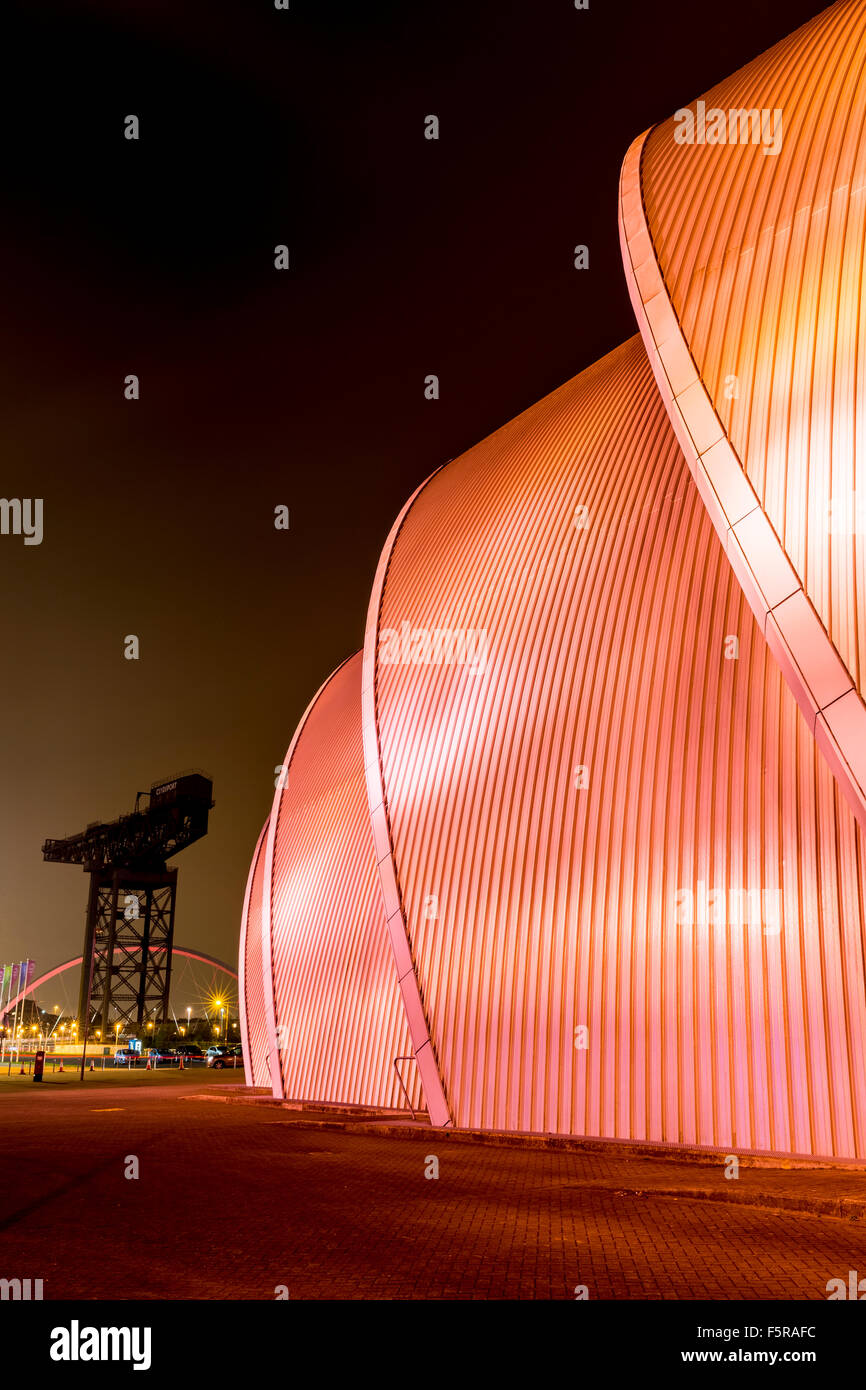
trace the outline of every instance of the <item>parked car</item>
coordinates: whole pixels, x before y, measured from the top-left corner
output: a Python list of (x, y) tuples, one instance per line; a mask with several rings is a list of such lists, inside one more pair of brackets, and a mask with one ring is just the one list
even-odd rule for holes
[(203, 1057), (203, 1053), (201, 1047), (196, 1044), (181, 1044), (174, 1049), (175, 1053), (178, 1057), (182, 1056), (185, 1060), (190, 1059), (199, 1059)]
[(135, 1050), (123, 1048), (115, 1051), (114, 1058), (114, 1065), (127, 1065), (131, 1062), (134, 1063), (141, 1059), (141, 1054)]
[(175, 1061), (177, 1054), (175, 1049), (167, 1045), (162, 1047), (155, 1047), (148, 1049), (148, 1056), (152, 1063), (162, 1061)]
[(215, 1069), (221, 1069), (227, 1067), (236, 1067), (242, 1056), (242, 1049), (229, 1046), (216, 1046), (208, 1047), (206, 1058), (206, 1065)]

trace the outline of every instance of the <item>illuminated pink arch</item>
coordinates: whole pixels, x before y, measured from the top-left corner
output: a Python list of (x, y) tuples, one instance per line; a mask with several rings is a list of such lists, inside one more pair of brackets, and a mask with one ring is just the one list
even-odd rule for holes
[[(25, 991), (21, 991), (4, 1006), (4, 1014), (8, 1014), (24, 998), (34, 995), (36, 990), (58, 975), (70, 969), (80, 967), (83, 962), (83, 955), (79, 955), (56, 966), (33, 981)], [(186, 948), (175, 946), (172, 954), (216, 967), (234, 979), (238, 980), (238, 972), (225, 962), (209, 954)]]
[[(399, 1066), (410, 1058), (411, 1040), (385, 929), (365, 782), (361, 720), (362, 655), (359, 651), (342, 663), (321, 686), (297, 728), (284, 760), (285, 773), (276, 791), (263, 844), (261, 886), (261, 964), (265, 1020), (270, 1042), (270, 1078), (274, 1096), (306, 1101), (359, 1103), (388, 1109), (417, 1104), (420, 1088), (414, 1074), (402, 1081)], [(247, 1006), (255, 1013), (252, 963), (244, 975)]]
[[(261, 867), (261, 885), (259, 893), (260, 929), (259, 963), (264, 1004), (264, 1017), (266, 1044), (266, 1059), (272, 1092), (275, 1098), (283, 1098), (283, 1084), (277, 1025), (277, 1005), (274, 979), (272, 909), (271, 904), (273, 888), (273, 862), (275, 827), (274, 815), (278, 814), (283, 788), (277, 784), (270, 815), (263, 828), (250, 871), (250, 885)], [(296, 748), (311, 714), (328, 684), (339, 671), (339, 666), (322, 684), (310, 701), (299, 722), (288, 747), (282, 767), (281, 780), (287, 780)], [(247, 1010), (251, 991), (247, 989), (245, 977), (244, 998), (244, 1010)], [(263, 1078), (254, 1078), (254, 1084), (266, 1084)], [(245, 940), (245, 949), (250, 944)]]
[(249, 872), (245, 893), (240, 934), (238, 983), (240, 1020), (246, 1085), (269, 1085), (269, 1042), (266, 1018), (263, 970), (263, 938), (262, 901), (264, 849), (268, 826), (267, 820), (260, 833)]

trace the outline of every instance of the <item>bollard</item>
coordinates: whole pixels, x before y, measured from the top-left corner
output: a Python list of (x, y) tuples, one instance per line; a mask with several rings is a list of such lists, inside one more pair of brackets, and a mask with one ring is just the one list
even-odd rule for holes
[(42, 1049), (35, 1053), (33, 1069), (33, 1078), (34, 1082), (42, 1082), (45, 1058), (45, 1053)]
[(95, 1069), (93, 1060), (91, 1058), (91, 1061), (89, 1067), (89, 1071), (93, 1072)]

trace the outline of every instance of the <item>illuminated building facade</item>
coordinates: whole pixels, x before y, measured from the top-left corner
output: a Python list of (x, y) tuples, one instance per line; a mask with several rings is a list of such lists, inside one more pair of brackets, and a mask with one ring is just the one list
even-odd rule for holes
[(393, 1060), (434, 1124), (866, 1158), (866, 521), (866, 340), (860, 316), (866, 209), (866, 7), (844, 0), (688, 108), (636, 140), (622, 166), (619, 214), (624, 267), (640, 333), (433, 476), (410, 499), (388, 537), (373, 585), (363, 650), (331, 676), (301, 723), (250, 871), (241, 944), (248, 1080), (295, 1100), (405, 1105)]

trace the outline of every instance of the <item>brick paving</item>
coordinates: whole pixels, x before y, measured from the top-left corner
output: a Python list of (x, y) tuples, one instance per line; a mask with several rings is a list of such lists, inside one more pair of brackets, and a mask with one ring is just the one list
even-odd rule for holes
[[(456, 1142), (432, 1131), (404, 1137), (357, 1132), (332, 1120), (317, 1129), (308, 1117), (275, 1106), (223, 1104), (179, 1094), (177, 1086), (97, 1087), (0, 1098), (0, 1276), (43, 1278), (45, 1298), (141, 1298), (274, 1299), (276, 1286), (286, 1284), (292, 1299), (573, 1299), (576, 1284), (586, 1284), (592, 1299), (826, 1299), (826, 1280), (866, 1269), (866, 1222), (695, 1198), (714, 1184), (735, 1187), (710, 1167), (664, 1159)], [(778, 1194), (840, 1182), (861, 1191), (866, 1176), (816, 1170), (742, 1170), (739, 1183), (779, 1184)], [(424, 1179), (425, 1159), (439, 1157), (439, 1180)], [(128, 1155), (139, 1159), (140, 1179), (123, 1178)]]

